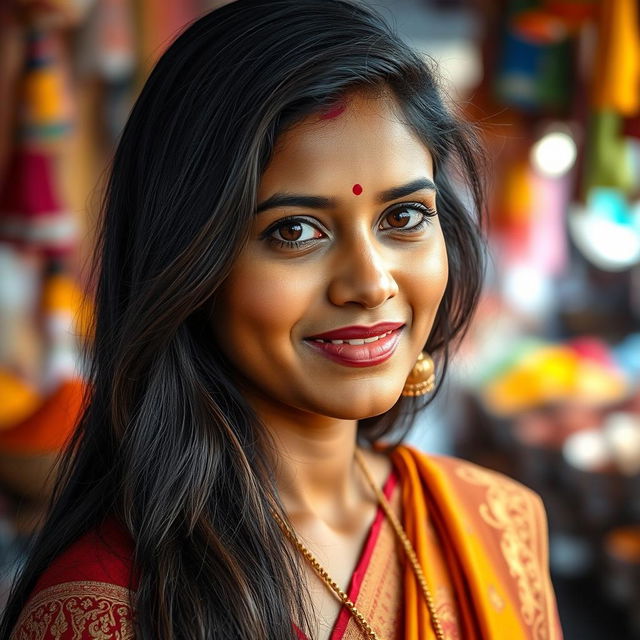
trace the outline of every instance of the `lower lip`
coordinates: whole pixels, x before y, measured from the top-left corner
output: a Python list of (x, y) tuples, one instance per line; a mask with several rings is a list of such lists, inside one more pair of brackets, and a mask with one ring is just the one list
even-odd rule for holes
[(400, 327), (377, 341), (360, 345), (352, 345), (347, 343), (335, 344), (328, 342), (317, 342), (310, 340), (305, 340), (306, 344), (327, 358), (345, 366), (356, 367), (366, 367), (378, 365), (389, 359), (396, 350), (403, 327)]

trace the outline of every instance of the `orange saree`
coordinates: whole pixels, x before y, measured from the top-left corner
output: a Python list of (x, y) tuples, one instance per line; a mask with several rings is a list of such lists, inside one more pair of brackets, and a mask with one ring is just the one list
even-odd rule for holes
[[(548, 572), (546, 519), (539, 496), (506, 477), (458, 459), (427, 455), (402, 445), (392, 454), (393, 469), (383, 489), (414, 547), (435, 601), (436, 611), (447, 640), (561, 640), (562, 636)], [(116, 521), (110, 521), (98, 532), (90, 533), (57, 558), (40, 579), (11, 636), (11, 640), (134, 639), (134, 613), (129, 602), (136, 583), (132, 578), (132, 543)], [(435, 638), (427, 608), (385, 514), (379, 508), (346, 591), (383, 640), (431, 640)], [(364, 636), (347, 610), (343, 609), (334, 624), (330, 640), (360, 640)]]
[[(546, 517), (540, 500), (535, 493), (502, 475), (458, 459), (423, 454), (410, 447), (401, 446), (392, 454), (393, 470), (383, 489), (414, 547), (434, 599), (436, 612), (447, 640), (561, 640), (562, 635), (548, 569)], [(404, 554), (390, 525), (379, 508), (346, 593), (382, 639), (389, 640), (430, 640), (435, 638), (428, 610), (411, 568), (404, 560)], [(363, 638), (362, 632), (345, 608), (332, 628), (331, 640), (354, 640)]]
[[(402, 489), (403, 526), (413, 544), (440, 612), (446, 637), (468, 640), (561, 640), (562, 634), (549, 575), (546, 518), (540, 498), (530, 490), (502, 475), (458, 459), (423, 454), (409, 447), (401, 446), (391, 455)], [(404, 590), (402, 601), (405, 640), (434, 639), (427, 609), (410, 568), (403, 569)], [(445, 596), (450, 593), (454, 598), (447, 603)], [(456, 616), (456, 631), (451, 621)]]

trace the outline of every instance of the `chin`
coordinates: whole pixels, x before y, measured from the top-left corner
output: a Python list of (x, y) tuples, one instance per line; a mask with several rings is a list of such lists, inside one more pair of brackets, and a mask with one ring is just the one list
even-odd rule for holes
[(339, 419), (346, 420), (360, 420), (377, 416), (389, 411), (398, 401), (400, 394), (393, 395), (379, 396), (365, 399), (352, 396), (343, 403), (335, 403), (330, 407), (324, 407), (323, 413), (328, 416)]

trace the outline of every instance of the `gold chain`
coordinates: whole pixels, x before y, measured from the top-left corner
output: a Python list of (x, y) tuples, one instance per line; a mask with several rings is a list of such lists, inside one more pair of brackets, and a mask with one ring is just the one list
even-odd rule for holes
[(421, 588), (430, 616), (434, 632), (436, 636), (437, 640), (444, 640), (444, 633), (439, 619), (436, 613), (433, 598), (420, 565), (415, 551), (401, 524), (396, 515), (392, 510), (386, 498), (375, 482), (364, 460), (361, 450), (355, 449), (355, 456), (378, 500), (386, 514), (403, 546), (417, 580)]
[[(431, 619), (432, 624), (437, 640), (445, 640), (441, 624), (436, 614), (433, 598), (412, 545), (386, 498), (373, 479), (360, 450), (355, 449), (355, 457), (393, 528), (402, 545), (422, 591)], [(330, 576), (312, 553), (303, 543), (292, 528), (286, 523), (273, 511), (274, 517), (283, 531), (299, 550), (322, 580), (350, 612), (366, 636), (372, 640), (380, 639), (367, 620), (345, 593)]]

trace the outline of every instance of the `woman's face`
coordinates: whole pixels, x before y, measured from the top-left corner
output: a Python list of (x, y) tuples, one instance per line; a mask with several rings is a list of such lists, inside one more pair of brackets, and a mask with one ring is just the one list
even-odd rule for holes
[(396, 403), (406, 379), (428, 337), (447, 282), (447, 253), (438, 217), (431, 153), (397, 117), (389, 99), (351, 95), (343, 108), (307, 118), (282, 135), (259, 186), (258, 203), (250, 239), (216, 297), (214, 330), (219, 346), (236, 367), (249, 402), (276, 410), (293, 410), (345, 419), (358, 419), (383, 413)]

